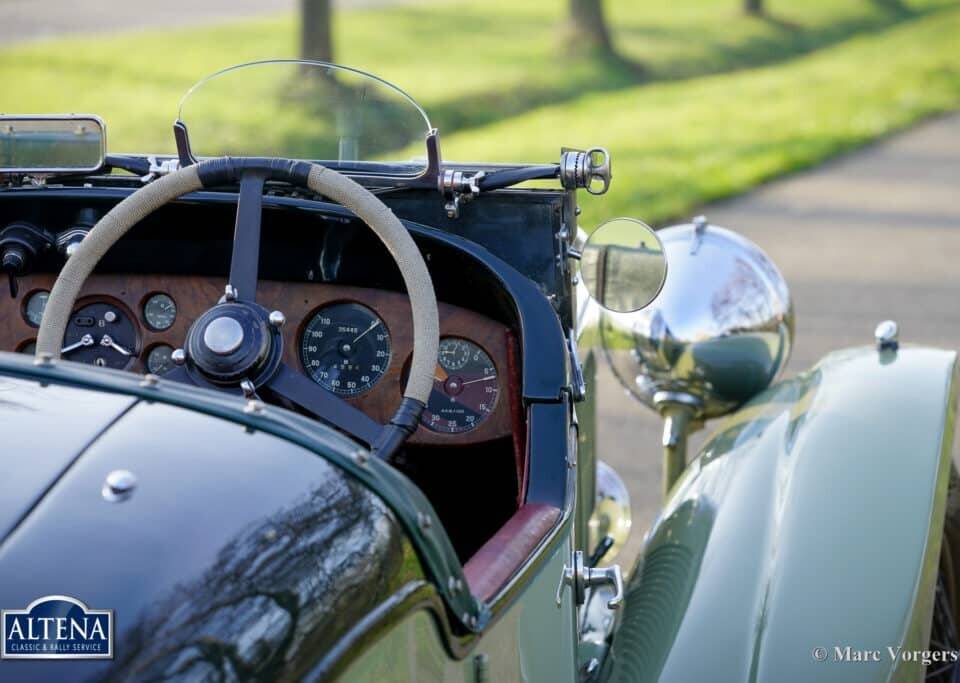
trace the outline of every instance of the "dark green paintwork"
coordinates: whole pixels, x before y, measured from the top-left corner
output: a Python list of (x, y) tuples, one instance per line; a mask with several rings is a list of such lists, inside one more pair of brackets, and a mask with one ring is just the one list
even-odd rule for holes
[(32, 379), (44, 383), (86, 388), (108, 393), (121, 394), (181, 407), (222, 418), (280, 437), (304, 447), (321, 456), (348, 473), (382, 499), (393, 512), (413, 544), (427, 574), (450, 609), (452, 618), (462, 621), (462, 626), (467, 629), (480, 627), (486, 616), (483, 606), (467, 590), (451, 591), (450, 585), (466, 585), (460, 562), (433, 508), (418, 488), (396, 469), (375, 458), (356, 458), (356, 454), (370, 455), (366, 450), (330, 429), (307, 418), (281, 408), (270, 406), (261, 414), (245, 413), (246, 402), (237, 396), (161, 380), (157, 386), (145, 386), (138, 375), (63, 361), (53, 365), (39, 366), (32, 363), (32, 359), (24, 355), (0, 352), (0, 375)]
[[(917, 663), (892, 661), (886, 647), (926, 650), (950, 467), (957, 354), (920, 347), (883, 353), (867, 348), (834, 353), (809, 372), (770, 388), (724, 422), (676, 486), (648, 538), (644, 554), (629, 583), (622, 625), (615, 636), (606, 678), (615, 681), (866, 681), (915, 680), (921, 670)], [(833, 661), (836, 647), (881, 651), (880, 662), (849, 663)], [(812, 653), (819, 646), (827, 649), (828, 662), (817, 662)]]

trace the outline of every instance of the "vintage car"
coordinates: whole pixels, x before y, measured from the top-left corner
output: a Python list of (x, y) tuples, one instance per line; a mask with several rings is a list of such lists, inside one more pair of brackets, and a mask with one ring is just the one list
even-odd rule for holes
[[(3, 611), (0, 681), (705, 681), (830, 681), (957, 680), (957, 504), (951, 455), (956, 369), (955, 353), (900, 344), (894, 322), (881, 324), (873, 344), (833, 353), (807, 372), (775, 384), (793, 343), (793, 306), (781, 274), (756, 245), (703, 219), (655, 232), (635, 219), (612, 220), (589, 235), (578, 227), (578, 192), (604, 193), (611, 183), (610, 154), (602, 149), (561, 149), (558, 164), (449, 164), (424, 111), (405, 92), (368, 74), (335, 65), (280, 60), (236, 66), (201, 81), (183, 99), (174, 128), (177, 155), (107, 154), (105, 128), (97, 116), (4, 115), (0, 121), (0, 257), (9, 289), (0, 296), (0, 607)], [(596, 372), (606, 362), (626, 392), (663, 415), (664, 443), (630, 443), (631, 457), (646, 458), (663, 448), (665, 503), (629, 573), (613, 563), (631, 527), (625, 485), (601, 457), (611, 447), (597, 430)], [(709, 419), (725, 417), (689, 464), (686, 437)]]

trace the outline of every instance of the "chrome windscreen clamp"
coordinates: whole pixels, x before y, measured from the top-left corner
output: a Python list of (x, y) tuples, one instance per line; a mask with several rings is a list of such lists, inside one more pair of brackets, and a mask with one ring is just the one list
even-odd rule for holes
[(562, 186), (568, 190), (584, 189), (589, 193), (595, 195), (602, 195), (608, 191), (612, 178), (611, 158), (607, 149), (600, 147), (595, 147), (586, 151), (580, 150), (566, 149), (562, 150), (560, 165), (560, 178)]
[(460, 206), (471, 201), (480, 194), (479, 182), (486, 174), (482, 171), (469, 175), (459, 170), (445, 169), (440, 176), (439, 189), (443, 196), (445, 202), (444, 207), (448, 218), (455, 219), (459, 217)]
[(160, 160), (155, 156), (150, 156), (146, 157), (149, 164), (149, 169), (148, 173), (140, 178), (142, 183), (146, 184), (157, 178), (171, 173), (180, 169), (181, 165), (180, 160), (171, 158), (169, 159)]

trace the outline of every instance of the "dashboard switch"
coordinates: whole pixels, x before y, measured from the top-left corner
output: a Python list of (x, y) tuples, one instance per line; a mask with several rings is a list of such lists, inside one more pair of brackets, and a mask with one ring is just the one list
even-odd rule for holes
[(0, 233), (0, 269), (8, 275), (11, 298), (16, 298), (18, 294), (18, 277), (28, 272), (31, 263), (38, 253), (50, 247), (54, 242), (52, 236), (44, 230), (27, 223), (17, 222), (6, 226)]

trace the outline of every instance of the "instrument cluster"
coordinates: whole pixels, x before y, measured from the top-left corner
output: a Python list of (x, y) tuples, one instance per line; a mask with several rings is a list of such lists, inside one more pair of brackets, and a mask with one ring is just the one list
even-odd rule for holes
[[(352, 287), (298, 283), (265, 282), (257, 299), (266, 307), (286, 312), (283, 360), (318, 384), (317, 391), (327, 391), (353, 404), (379, 422), (387, 421), (401, 399), (412, 357), (413, 335), (409, 301), (403, 294)], [(211, 278), (96, 275), (91, 278), (70, 319), (61, 351), (63, 358), (102, 367), (163, 375), (174, 367), (172, 352), (183, 343), (189, 326), (216, 298), (223, 284)], [(507, 380), (517, 374), (511, 364), (513, 338), (507, 328), (473, 312), (441, 304), (441, 338), (432, 392), (413, 442), (441, 445), (450, 442), (482, 442), (512, 433), (511, 401), (501, 400)], [(38, 279), (25, 287), (16, 317), (0, 306), (0, 324), (4, 322), (13, 339), (5, 339), (0, 325), (0, 347), (32, 354), (53, 279)]]
[[(338, 302), (317, 310), (304, 325), (299, 345), (303, 367), (309, 376), (323, 388), (341, 397), (352, 397), (372, 389), (384, 376), (393, 356), (391, 336), (387, 325), (371, 308), (356, 302)], [(442, 337), (440, 343), (432, 393), (421, 419), (421, 424), (430, 431), (449, 434), (468, 432), (476, 428), (494, 411), (499, 393), (497, 367), (487, 352), (470, 340), (456, 337)], [(405, 385), (410, 362), (408, 358), (404, 364), (403, 381)]]

